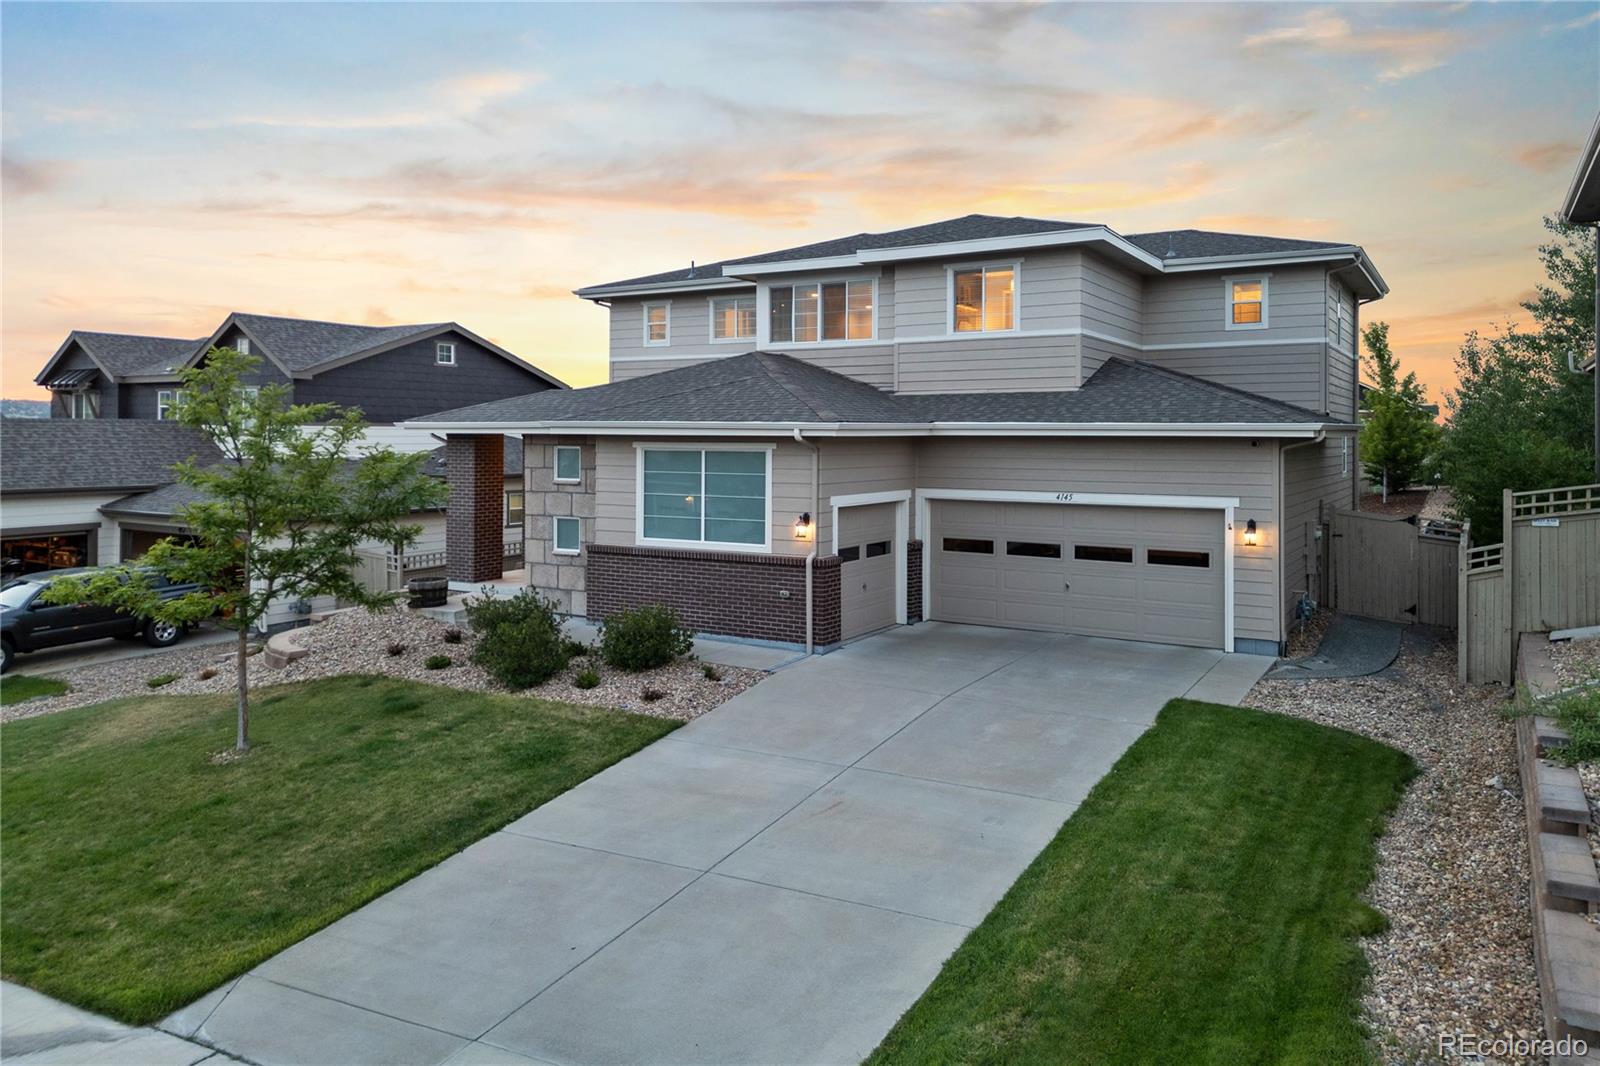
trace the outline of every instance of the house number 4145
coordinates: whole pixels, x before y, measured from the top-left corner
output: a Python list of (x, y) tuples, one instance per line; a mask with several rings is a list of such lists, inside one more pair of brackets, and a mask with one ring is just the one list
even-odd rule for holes
[(1059, 502), (1068, 502), (1072, 501), (1074, 497), (1074, 493), (1070, 492), (1059, 492), (1055, 494), (1055, 499)]

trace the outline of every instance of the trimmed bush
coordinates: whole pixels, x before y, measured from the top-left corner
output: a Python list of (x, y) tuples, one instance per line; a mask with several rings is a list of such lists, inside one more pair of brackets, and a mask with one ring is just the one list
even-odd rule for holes
[(622, 611), (605, 620), (600, 626), (600, 645), (602, 657), (607, 664), (620, 669), (636, 672), (664, 665), (692, 651), (693, 633), (681, 625), (675, 613), (663, 605), (648, 605)]
[(468, 622), (478, 637), (471, 658), (498, 681), (512, 689), (524, 689), (541, 683), (561, 672), (567, 665), (568, 655), (554, 604), (529, 588), (512, 597), (499, 599), (485, 597), (467, 602)]
[(165, 686), (175, 681), (179, 680), (180, 675), (173, 673), (165, 673), (148, 678), (146, 682), (147, 686), (153, 689)]
[(426, 669), (433, 670), (440, 670), (448, 668), (453, 665), (453, 661), (450, 656), (442, 654), (436, 654), (428, 656), (424, 661), (424, 665)]
[(599, 685), (600, 678), (597, 672), (592, 669), (588, 669), (577, 674), (573, 681), (574, 687), (583, 690), (593, 689)]
[(563, 649), (568, 659), (578, 658), (587, 656), (594, 650), (590, 646), (578, 640), (570, 638), (563, 638)]

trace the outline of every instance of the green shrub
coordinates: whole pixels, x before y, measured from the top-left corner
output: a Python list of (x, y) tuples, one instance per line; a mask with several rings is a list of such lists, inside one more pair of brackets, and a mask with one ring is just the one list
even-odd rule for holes
[(578, 658), (588, 656), (593, 650), (590, 646), (578, 640), (570, 638), (563, 638), (563, 650), (568, 659)]
[(605, 620), (600, 629), (601, 658), (610, 665), (628, 671), (640, 671), (667, 664), (692, 650), (693, 634), (680, 624), (674, 612), (662, 605), (649, 605), (622, 611)]
[(573, 681), (574, 687), (583, 690), (587, 690), (597, 687), (600, 682), (600, 675), (593, 669), (588, 669), (577, 674)]
[(453, 661), (450, 656), (442, 654), (435, 654), (427, 657), (424, 661), (425, 668), (431, 670), (440, 670), (448, 668), (453, 665)]
[(723, 677), (722, 672), (714, 665), (710, 663), (706, 663), (702, 665), (702, 672), (705, 679), (714, 682), (720, 682)]
[(167, 673), (150, 677), (146, 682), (147, 686), (153, 689), (165, 686), (179, 679), (180, 675), (173, 673)]
[(1559, 724), (1571, 737), (1570, 743), (1554, 750), (1552, 754), (1563, 761), (1570, 763), (1590, 761), (1600, 758), (1600, 687), (1593, 687), (1585, 691), (1561, 698), (1550, 710)]
[(471, 659), (508, 688), (521, 689), (542, 683), (562, 671), (567, 666), (568, 654), (554, 603), (529, 588), (513, 597), (501, 599), (484, 598), (467, 602), (468, 622), (478, 637)]

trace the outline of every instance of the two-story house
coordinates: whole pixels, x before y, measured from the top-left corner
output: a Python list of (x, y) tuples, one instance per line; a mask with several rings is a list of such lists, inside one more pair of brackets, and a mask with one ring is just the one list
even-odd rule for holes
[(210, 348), (230, 347), (259, 359), (255, 384), (289, 385), (294, 403), (328, 403), (361, 408), (369, 423), (392, 423), (418, 415), (515, 394), (565, 387), (557, 379), (456, 323), (374, 326), (326, 322), (233, 312), (206, 338), (188, 339), (73, 331), (46, 363), (34, 381), (52, 392), (51, 417), (163, 420), (172, 416), (181, 387), (180, 370), (200, 365)]
[[(666, 602), (699, 631), (816, 648), (919, 618), (1276, 653), (1302, 601), (1323, 597), (1326, 524), (1332, 509), (1354, 504), (1358, 309), (1388, 288), (1358, 245), (1185, 230), (1124, 236), (1103, 225), (974, 215), (907, 229), (851, 237), (578, 289), (610, 314), (610, 385), (510, 398), (408, 421), (409, 428), (448, 433), (452, 481), (475, 466), (498, 470), (501, 433), (525, 438), (529, 582), (574, 614), (602, 618), (633, 603)], [(488, 528), (500, 519), (498, 496), (483, 491), (481, 506), (451, 514), (483, 528), (484, 551), (453, 561), (459, 580), (480, 580), (489, 567)]]

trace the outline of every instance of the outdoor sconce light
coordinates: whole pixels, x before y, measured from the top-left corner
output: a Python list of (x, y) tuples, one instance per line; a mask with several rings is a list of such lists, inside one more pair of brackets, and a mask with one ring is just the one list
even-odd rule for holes
[(812, 535), (812, 525), (810, 512), (799, 514), (794, 525), (794, 533), (795, 539), (803, 541), (810, 540)]
[(1244, 545), (1252, 547), (1257, 545), (1257, 527), (1256, 522), (1253, 518), (1248, 520), (1246, 526), (1244, 534)]

